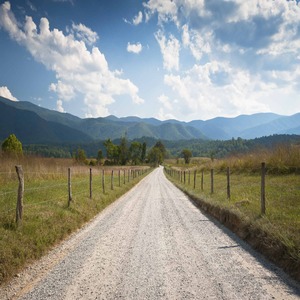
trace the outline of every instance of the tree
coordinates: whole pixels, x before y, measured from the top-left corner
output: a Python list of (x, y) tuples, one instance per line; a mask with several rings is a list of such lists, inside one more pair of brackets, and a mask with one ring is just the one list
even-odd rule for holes
[(98, 165), (101, 165), (101, 163), (103, 159), (103, 154), (101, 149), (99, 149), (97, 155), (97, 161)]
[(14, 134), (11, 134), (7, 139), (6, 138), (2, 144), (2, 148), (1, 146), (3, 152), (10, 155), (14, 155), (19, 156), (23, 155), (22, 143), (20, 142)]
[(119, 147), (119, 159), (118, 159), (120, 164), (122, 165), (126, 165), (129, 159), (129, 154), (128, 150), (127, 141), (126, 137), (122, 137), (121, 140)]
[(183, 149), (181, 153), (182, 157), (183, 156), (185, 163), (185, 164), (189, 164), (192, 156), (192, 152), (188, 149)]
[(77, 151), (76, 156), (75, 154), (75, 158), (78, 163), (82, 163), (87, 164), (87, 158), (84, 150), (79, 148)]
[(136, 141), (132, 142), (129, 149), (131, 161), (132, 161), (132, 164), (137, 165), (142, 161), (142, 144)]
[(156, 167), (157, 166), (163, 162), (163, 155), (161, 151), (158, 147), (152, 147), (148, 154), (148, 159), (150, 164)]
[(146, 158), (146, 154), (147, 146), (145, 141), (142, 145), (142, 146), (141, 161), (144, 162)]

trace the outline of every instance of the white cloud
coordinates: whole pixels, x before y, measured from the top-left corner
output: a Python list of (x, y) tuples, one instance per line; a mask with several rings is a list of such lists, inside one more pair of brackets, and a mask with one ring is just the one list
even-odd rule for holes
[(172, 35), (171, 34), (168, 40), (161, 30), (160, 29), (155, 35), (156, 40), (159, 44), (163, 58), (163, 65), (166, 70), (170, 71), (174, 69), (174, 70), (178, 71), (179, 69), (179, 58), (180, 44), (178, 40)]
[[(252, 113), (265, 111), (269, 111), (270, 107), (265, 102), (264, 96), (267, 89), (273, 89), (275, 86), (264, 87), (264, 89), (259, 85), (261, 78), (252, 77), (248, 72), (241, 69), (234, 69), (227, 63), (221, 63), (215, 61), (202, 65), (195, 65), (181, 76), (177, 75), (165, 75), (164, 83), (173, 90), (174, 96), (179, 100), (176, 106), (179, 113), (181, 112), (183, 119), (208, 119), (219, 115), (234, 116), (241, 113)], [(226, 76), (230, 77), (229, 84), (220, 84), (220, 78)]]
[(25, 24), (20, 26), (11, 10), (10, 2), (6, 2), (0, 6), (0, 26), (8, 32), (10, 37), (28, 50), (35, 60), (46, 66), (46, 68), (56, 73), (57, 82), (50, 85), (49, 89), (57, 93), (58, 99), (64, 101), (72, 98), (83, 99), (86, 106), (86, 114), (96, 117), (109, 114), (107, 107), (116, 100), (113, 96), (129, 95), (134, 103), (141, 103), (144, 101), (138, 95), (138, 89), (130, 80), (120, 78), (118, 70), (115, 72), (110, 70), (105, 57), (96, 46), (90, 52), (87, 48), (84, 39), (93, 42), (98, 37), (84, 25), (73, 25), (73, 30), (76, 30), (76, 35), (82, 34), (79, 41), (74, 34), (65, 35), (62, 31), (56, 29), (50, 30), (49, 22), (46, 18), (42, 18), (38, 28), (31, 17), (26, 17)]
[(61, 112), (65, 112), (65, 111), (62, 105), (63, 105), (63, 102), (61, 100), (57, 100), (56, 105), (57, 103), (57, 108), (56, 106), (57, 111)]
[(96, 42), (99, 38), (97, 33), (91, 30), (91, 29), (80, 23), (81, 24), (75, 24), (73, 23), (70, 31), (74, 34), (77, 39), (80, 40), (84, 41), (86, 44), (91, 45), (95, 44)]
[(175, 1), (171, 0), (149, 0), (149, 1), (145, 3), (145, 1), (143, 4), (146, 9), (146, 21), (148, 21), (154, 13), (158, 13), (158, 19), (160, 24), (167, 21), (171, 20), (175, 22), (177, 21), (177, 5)]
[(167, 95), (163, 94), (159, 96), (158, 99), (160, 103), (162, 103), (165, 108), (169, 110), (172, 110), (172, 104), (169, 99)]
[(10, 100), (14, 101), (18, 101), (18, 99), (12, 95), (10, 91), (7, 86), (3, 86), (1, 87), (0, 88), (0, 96), (1, 96)]
[(138, 15), (135, 16), (132, 21), (134, 25), (140, 25), (138, 24), (142, 23), (143, 17), (143, 15), (141, 11), (139, 11)]
[(132, 44), (128, 43), (127, 46), (127, 51), (132, 53), (139, 54), (142, 50), (143, 48), (141, 44), (140, 43)]

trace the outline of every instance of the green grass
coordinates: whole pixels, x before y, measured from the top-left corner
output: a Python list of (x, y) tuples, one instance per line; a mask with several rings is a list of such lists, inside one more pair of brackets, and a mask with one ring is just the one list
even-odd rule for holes
[(259, 173), (255, 172), (242, 172), (240, 169), (232, 171), (230, 176), (231, 196), (229, 200), (227, 197), (227, 180), (226, 171), (214, 171), (214, 193), (211, 195), (211, 180), (210, 171), (204, 170), (204, 179), (203, 190), (201, 190), (201, 172), (197, 171), (196, 186), (194, 189), (194, 172), (191, 171), (190, 185), (188, 182), (188, 174), (186, 177), (186, 183), (181, 182), (178, 178), (168, 176), (178, 187), (185, 191), (193, 197), (227, 210), (237, 215), (245, 222), (256, 228), (260, 229), (271, 237), (285, 245), (288, 250), (286, 254), (294, 258), (295, 262), (300, 263), (300, 174), (277, 175), (266, 174), (266, 214), (262, 216), (260, 207), (261, 187), (261, 177)]
[(118, 170), (114, 175), (114, 189), (111, 191), (111, 169), (106, 169), (105, 178), (105, 194), (102, 189), (102, 169), (93, 168), (92, 199), (90, 199), (89, 176), (89, 168), (84, 166), (72, 166), (72, 202), (68, 208), (68, 197), (67, 168), (65, 164), (58, 168), (56, 164), (44, 165), (40, 162), (40, 167), (35, 162), (33, 165), (25, 164), (24, 169), (25, 186), (23, 218), (19, 227), (15, 222), (15, 212), (18, 183), (14, 170), (14, 166), (4, 168), (4, 172), (0, 172), (0, 283), (8, 280), (27, 264), (43, 255), (52, 247), (84, 224), (135, 185), (144, 175), (128, 180), (128, 175), (126, 171), (126, 181), (124, 185), (123, 172), (121, 172), (121, 181), (119, 186)]

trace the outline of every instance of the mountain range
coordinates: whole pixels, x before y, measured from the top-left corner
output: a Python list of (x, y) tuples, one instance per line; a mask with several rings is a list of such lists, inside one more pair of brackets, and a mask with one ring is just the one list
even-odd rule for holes
[(36, 105), (30, 102), (22, 101), (12, 101), (0, 96), (0, 141), (5, 139), (9, 134), (14, 133), (21, 142), (25, 144), (86, 143), (92, 142), (96, 140), (116, 139), (127, 134), (127, 139), (132, 139), (144, 137), (151, 137), (164, 140), (182, 140), (199, 139), (226, 140), (239, 137), (245, 139), (249, 139), (278, 134), (296, 134), (300, 135), (300, 112), (291, 116), (284, 116), (272, 113), (261, 113), (249, 115), (241, 115), (234, 118), (230, 118), (220, 117), (204, 121), (202, 120), (196, 120), (189, 122), (184, 122), (176, 120), (169, 120), (163, 121), (153, 118), (128, 117), (118, 118), (114, 116), (95, 118), (87, 118), (83, 119), (67, 113), (62, 113), (44, 108)]

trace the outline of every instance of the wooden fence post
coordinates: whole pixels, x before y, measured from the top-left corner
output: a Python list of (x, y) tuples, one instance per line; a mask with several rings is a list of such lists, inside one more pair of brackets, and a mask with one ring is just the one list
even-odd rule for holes
[(121, 185), (121, 177), (120, 170), (118, 171), (119, 183), (119, 188)]
[(130, 180), (130, 169), (128, 169), (128, 183)]
[(103, 168), (102, 173), (102, 185), (103, 195), (105, 192), (105, 171)]
[(92, 199), (92, 168), (90, 168), (90, 178), (89, 182), (90, 184), (89, 183), (90, 195), (90, 199)]
[(123, 170), (124, 174), (124, 185), (126, 182), (126, 170), (125, 169)]
[(188, 172), (188, 185), (190, 185), (190, 169)]
[(197, 170), (194, 170), (194, 190), (196, 187), (196, 180)]
[(184, 184), (186, 184), (186, 171), (184, 169)]
[(204, 184), (204, 170), (202, 170), (201, 173), (201, 189), (203, 192)]
[(18, 226), (22, 221), (23, 211), (23, 205), (24, 187), (24, 177), (23, 170), (21, 165), (17, 165), (19, 166), (15, 166), (19, 182), (18, 191), (17, 201), (16, 210), (16, 222)]
[(231, 168), (227, 167), (227, 197), (229, 200), (231, 196), (230, 187), (230, 169)]
[(211, 194), (215, 193), (214, 192), (214, 169), (211, 169)]
[(261, 165), (261, 214), (265, 214), (266, 213), (265, 200), (265, 180), (266, 170), (265, 163), (264, 161)]
[(112, 169), (111, 176), (111, 190), (114, 190), (114, 172)]
[(72, 201), (72, 196), (71, 181), (71, 168), (68, 168), (68, 206), (69, 208)]

